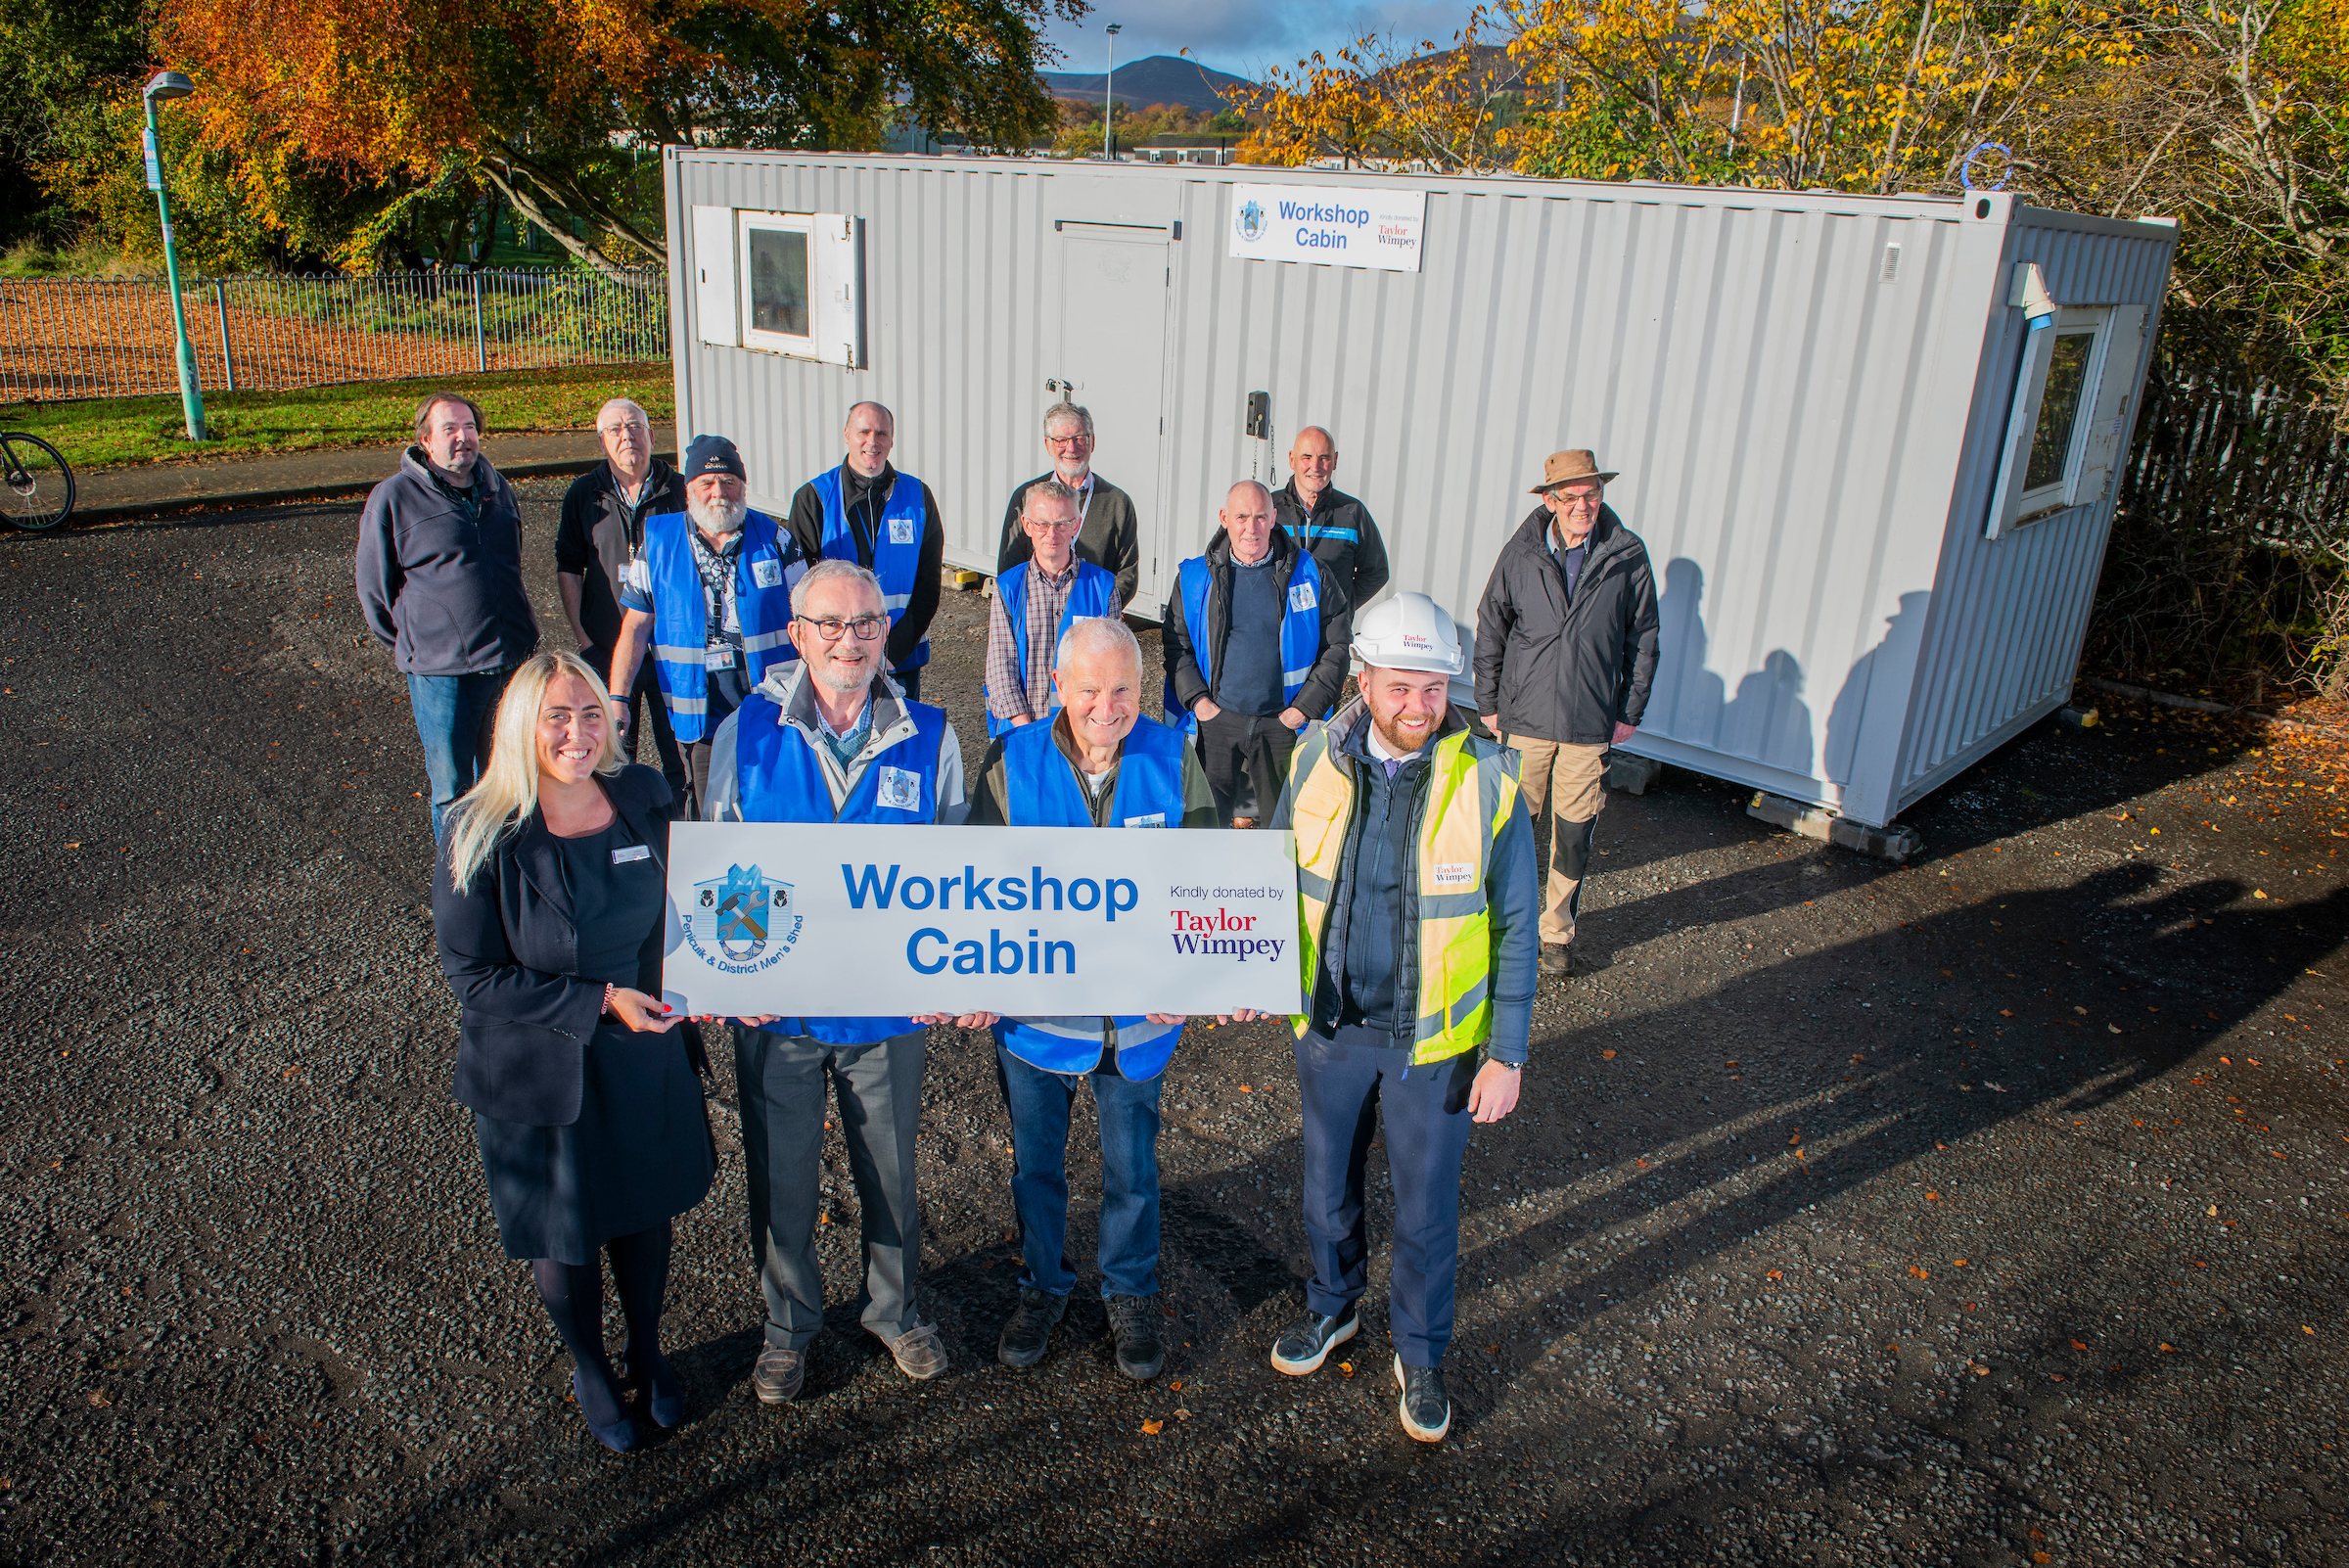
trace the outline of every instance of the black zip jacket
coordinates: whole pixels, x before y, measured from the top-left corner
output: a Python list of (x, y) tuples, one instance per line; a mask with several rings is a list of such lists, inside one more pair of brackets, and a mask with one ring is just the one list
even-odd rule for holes
[(557, 572), (581, 576), (580, 626), (600, 651), (618, 647), (623, 617), (617, 598), (628, 564), (643, 544), (646, 518), (688, 509), (683, 479), (667, 462), (655, 457), (637, 504), (631, 508), (622, 497), (608, 461), (576, 479), (566, 492), (555, 541)]
[(1275, 522), (1284, 530), (1303, 541), (1328, 576), (1336, 578), (1347, 590), (1350, 604), (1359, 609), (1378, 593), (1390, 579), (1390, 567), (1383, 536), (1360, 500), (1330, 485), (1322, 491), (1319, 505), (1308, 516), (1293, 479), (1274, 494)]
[[(1213, 651), (1210, 667), (1221, 671), (1229, 632), (1228, 620), (1233, 568), (1228, 536), (1219, 528), (1203, 554), (1213, 573), (1204, 628), (1186, 625), (1178, 571), (1171, 596), (1162, 609), (1162, 645), (1166, 669), (1182, 711), (1191, 711), (1199, 699), (1211, 695), (1209, 682), (1201, 675), (1194, 645), (1201, 640)], [(1330, 711), (1345, 690), (1349, 666), (1352, 607), (1344, 584), (1331, 582), (1332, 574), (1323, 573), (1320, 585), (1320, 645), (1313, 669), (1291, 705), (1312, 719)], [(1302, 553), (1298, 544), (1276, 526), (1270, 532), (1270, 557), (1282, 603)]]
[(373, 487), (363, 509), (353, 566), (357, 596), (368, 629), (393, 652), (401, 673), (450, 675), (499, 669), (518, 665), (535, 651), (539, 635), (522, 575), (521, 518), (511, 487), (485, 458), (476, 457), (470, 507), (436, 480), (418, 447), (409, 447), (396, 474)]
[(1588, 539), (1585, 563), (1570, 604), (1563, 571), (1546, 546), (1553, 514), (1539, 505), (1500, 552), (1479, 608), (1474, 671), (1478, 714), (1498, 716), (1504, 734), (1582, 745), (1610, 744), (1617, 721), (1637, 726), (1648, 699), (1658, 659), (1659, 621), (1651, 565), (1642, 542), (1604, 506)]

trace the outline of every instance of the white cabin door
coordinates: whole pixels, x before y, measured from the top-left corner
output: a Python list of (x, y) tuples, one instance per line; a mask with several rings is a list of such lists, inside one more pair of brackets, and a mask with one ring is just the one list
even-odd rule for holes
[(1163, 491), (1164, 404), (1171, 230), (1161, 227), (1064, 220), (1056, 223), (1061, 281), (1057, 340), (1047, 366), (1046, 402), (1070, 400), (1089, 409), (1096, 429), (1095, 470), (1127, 492), (1136, 508), (1141, 549), (1133, 610), (1152, 619), (1158, 615), (1179, 556), (1170, 556)]

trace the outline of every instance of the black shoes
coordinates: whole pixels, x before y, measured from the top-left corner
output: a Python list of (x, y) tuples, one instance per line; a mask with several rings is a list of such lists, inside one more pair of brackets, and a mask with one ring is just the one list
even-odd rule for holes
[(1351, 1306), (1342, 1317), (1310, 1314), (1292, 1325), (1280, 1335), (1271, 1353), (1271, 1364), (1277, 1371), (1294, 1376), (1303, 1376), (1318, 1369), (1335, 1347), (1353, 1338), (1359, 1328), (1359, 1313)]
[(1021, 1368), (1034, 1366), (1044, 1358), (1053, 1328), (1061, 1322), (1067, 1309), (1067, 1299), (1031, 1286), (1022, 1286), (1018, 1305), (1005, 1324), (998, 1341), (997, 1359), (1004, 1365)]
[(1539, 965), (1541, 974), (1552, 976), (1570, 976), (1574, 971), (1571, 944), (1543, 944), (1540, 948)]
[(1449, 1428), (1451, 1413), (1445, 1382), (1440, 1367), (1406, 1367), (1397, 1355), (1394, 1364), (1394, 1372), (1401, 1394), (1399, 1408), (1401, 1423), (1407, 1436), (1424, 1443), (1436, 1443), (1445, 1436)]
[(1139, 1382), (1156, 1377), (1164, 1366), (1165, 1351), (1159, 1324), (1161, 1311), (1154, 1298), (1114, 1295), (1108, 1297), (1105, 1306), (1115, 1344), (1117, 1364), (1122, 1373)]

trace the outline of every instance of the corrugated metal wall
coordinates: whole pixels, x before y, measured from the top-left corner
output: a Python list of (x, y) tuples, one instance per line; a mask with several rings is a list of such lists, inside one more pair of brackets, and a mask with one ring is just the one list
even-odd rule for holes
[[(1045, 467), (1037, 428), (1060, 334), (1055, 219), (1170, 225), (1162, 482), (1145, 512), (1144, 597), (1206, 540), (1227, 484), (1254, 471), (1277, 484), (1291, 434), (1307, 422), (1330, 426), (1341, 449), (1337, 485), (1363, 498), (1382, 525), (1401, 588), (1423, 589), (1469, 623), (1497, 553), (1530, 509), (1544, 453), (1587, 445), (1622, 474), (1607, 498), (1651, 550), (1664, 611), (1663, 664), (1635, 751), (1883, 821), (1935, 763), (2006, 723), (2076, 658), (2104, 522), (2076, 538), (2040, 525), (1973, 553), (1958, 517), (1987, 504), (1988, 470), (1963, 459), (2004, 433), (2004, 397), (1977, 387), (1981, 366), (2014, 363), (2004, 334), (2007, 254), (2022, 234), (2009, 197), (1956, 203), (1660, 187), (938, 160), (688, 153), (671, 162), (670, 235), (686, 235), (689, 205), (854, 213), (866, 220), (868, 370), (852, 371), (698, 343), (679, 294), (674, 324), (681, 419), (744, 440), (755, 495), (773, 506), (837, 454), (841, 413), (855, 396), (878, 396), (900, 414), (900, 466), (932, 483), (948, 517), (949, 560), (990, 567), (1010, 486)], [(1234, 181), (1428, 190), (1423, 271), (1413, 275), (1227, 257)], [(1981, 654), (1957, 628), (2004, 620), (2009, 677), (1967, 669)], [(1269, 392), (1275, 438), (1267, 445), (1242, 434), (1247, 394)], [(2150, 256), (2155, 298), (2168, 244), (2138, 225), (2106, 225)], [(1102, 429), (1097, 465), (1115, 481), (1121, 449), (1155, 433)], [(2096, 264), (2111, 236), (2082, 233), (2060, 267)], [(1943, 571), (1963, 608), (1935, 614)]]
[[(2023, 208), (2005, 236), (1996, 304), (1986, 325), (1967, 460), (1960, 470), (1931, 613), (1922, 626), (1895, 629), (1919, 644), (1908, 733), (1892, 762), (1893, 789), (1884, 808), (1896, 812), (2058, 706), (2069, 697), (2113, 517), (2116, 484), (2097, 501), (1989, 539), (1985, 525), (2024, 338), (2022, 312), (2006, 306), (2008, 274), (2015, 263), (2037, 262), (2055, 300), (2067, 304), (2137, 304), (2148, 307), (2144, 334), (2134, 375), (2139, 392), (2155, 341), (2177, 232), (2168, 226), (2122, 222)], [(2141, 397), (2133, 392), (2128, 415), (2133, 424)]]

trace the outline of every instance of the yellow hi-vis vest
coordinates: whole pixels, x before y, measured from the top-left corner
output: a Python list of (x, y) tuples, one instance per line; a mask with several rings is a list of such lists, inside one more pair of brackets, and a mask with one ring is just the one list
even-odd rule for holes
[[(1478, 1047), (1491, 1036), (1494, 940), (1485, 885), (1493, 845), (1507, 823), (1519, 790), (1517, 753), (1462, 727), (1435, 742), (1414, 857), (1405, 895), (1417, 909), (1418, 1002), (1412, 1064), (1439, 1062)], [(1300, 896), (1300, 965), (1309, 1009), (1355, 803), (1356, 786), (1348, 766), (1334, 756), (1333, 734), (1369, 718), (1359, 698), (1326, 722), (1310, 725), (1292, 768), (1290, 825), (1294, 835)], [(1310, 1014), (1290, 1020), (1300, 1038), (1310, 1028)]]

